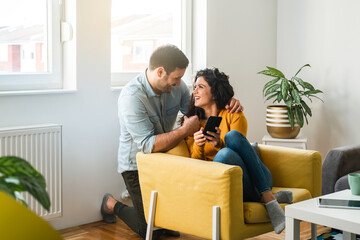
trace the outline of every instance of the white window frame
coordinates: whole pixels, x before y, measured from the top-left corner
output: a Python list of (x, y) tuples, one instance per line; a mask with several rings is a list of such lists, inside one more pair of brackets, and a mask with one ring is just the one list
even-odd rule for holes
[(62, 65), (62, 48), (60, 28), (63, 15), (64, 7), (63, 1), (59, 0), (47, 0), (47, 13), (48, 21), (46, 26), (47, 32), (47, 43), (48, 41), (47, 49), (48, 53), (47, 60), (47, 65), (48, 67), (47, 72), (41, 73), (10, 73), (6, 74), (0, 73), (0, 92), (33, 90), (59, 89), (63, 88)]
[[(181, 42), (180, 47), (189, 60), (189, 65), (183, 78), (188, 84), (192, 81), (190, 79), (192, 75), (192, 4), (193, 0), (181, 0)], [(111, 73), (111, 86), (113, 90), (117, 90), (122, 88), (124, 86), (132, 79), (137, 76), (141, 72), (137, 71), (132, 72), (123, 72)]]

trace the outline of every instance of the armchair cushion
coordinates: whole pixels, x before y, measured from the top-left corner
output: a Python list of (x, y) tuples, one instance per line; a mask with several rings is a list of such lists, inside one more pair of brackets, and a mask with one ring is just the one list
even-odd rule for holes
[[(265, 209), (261, 203), (253, 202), (244, 202), (244, 211), (245, 223), (266, 223), (270, 222), (268, 215)], [(291, 190), (293, 193), (293, 203), (302, 201), (311, 198), (311, 195), (309, 191), (305, 189), (297, 188), (287, 188), (273, 187), (272, 192), (275, 193), (282, 190)], [(285, 210), (285, 206), (289, 204), (280, 204), (283, 209)]]
[(266, 145), (259, 145), (259, 147), (264, 164), (268, 167), (273, 177), (273, 185), (277, 187), (296, 188), (307, 189), (313, 198), (321, 195), (321, 156), (319, 152), (310, 150), (306, 150)]
[(181, 141), (177, 146), (173, 148), (166, 152), (168, 154), (179, 156), (188, 157), (190, 157), (189, 150), (187, 145), (185, 141)]
[[(347, 189), (351, 189), (350, 188), (348, 180), (348, 174), (347, 174), (343, 176), (337, 180), (335, 184), (334, 189), (335, 192)], [(356, 173), (360, 173), (360, 171), (355, 171)]]

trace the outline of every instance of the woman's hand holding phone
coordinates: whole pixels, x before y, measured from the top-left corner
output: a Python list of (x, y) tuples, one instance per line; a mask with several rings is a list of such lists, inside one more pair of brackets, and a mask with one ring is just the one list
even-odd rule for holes
[(201, 126), (200, 130), (194, 133), (194, 141), (197, 146), (201, 147), (205, 145), (206, 139), (204, 134), (203, 133), (204, 128), (202, 127)]
[[(212, 132), (207, 132), (209, 135), (205, 135), (206, 139), (206, 141), (213, 145), (214, 147), (218, 146), (218, 145), (220, 142), (220, 136), (221, 130), (217, 127), (215, 127), (216, 131), (217, 131), (216, 133)], [(209, 136), (210, 134), (212, 136)]]
[(197, 132), (194, 133), (194, 140), (197, 146), (198, 145), (200, 147), (204, 146), (207, 141), (215, 147), (218, 146), (218, 145), (220, 141), (220, 136), (221, 130), (217, 127), (215, 127), (216, 131), (216, 133), (208, 131), (207, 134), (209, 135), (204, 135), (203, 132), (203, 127), (201, 127), (201, 129)]

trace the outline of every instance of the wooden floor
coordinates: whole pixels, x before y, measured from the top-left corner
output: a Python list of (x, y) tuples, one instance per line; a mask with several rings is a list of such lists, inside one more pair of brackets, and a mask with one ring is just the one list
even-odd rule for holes
[[(66, 229), (59, 231), (62, 236), (65, 240), (144, 240), (135, 233), (123, 222), (117, 217), (117, 224), (108, 224), (102, 221), (92, 223)], [(249, 240), (285, 240), (285, 230), (281, 234), (277, 234), (273, 232), (246, 239)], [(300, 222), (300, 240), (307, 240), (311, 238), (311, 224), (307, 222)], [(180, 237), (176, 237), (162, 236), (161, 240), (205, 240), (202, 238), (182, 233), (181, 232)], [(319, 235), (325, 232), (330, 232), (330, 228), (319, 226), (317, 228), (317, 234)], [(127, 205), (132, 206), (132, 203), (130, 199), (123, 199), (122, 202)]]
[[(60, 234), (62, 235), (65, 240), (143, 240), (122, 222), (119, 218), (117, 224), (108, 224), (102, 221), (97, 222), (62, 230), (60, 230)], [(283, 233), (278, 235), (272, 232), (247, 239), (250, 240), (274, 240), (285, 239), (285, 230)], [(311, 237), (311, 227), (310, 223), (305, 222), (301, 222), (300, 227), (301, 235), (301, 239), (306, 240)], [(160, 239), (164, 240), (204, 240), (201, 238), (181, 233), (181, 237), (169, 237), (165, 236)], [(322, 226), (318, 226), (318, 235), (325, 232), (329, 232), (330, 229)]]

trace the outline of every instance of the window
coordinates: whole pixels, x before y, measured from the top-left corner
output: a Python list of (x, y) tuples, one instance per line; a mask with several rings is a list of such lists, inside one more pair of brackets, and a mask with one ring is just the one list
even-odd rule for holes
[(60, 20), (62, 4), (59, 0), (13, 0), (9, 1), (0, 1), (0, 91), (26, 90), (53, 89), (57, 89), (62, 88), (61, 53), (60, 30)]
[(8, 45), (6, 44), (1, 44), (0, 42), (0, 62), (3, 62), (8, 61)]
[(187, 56), (191, 63), (191, 51), (190, 47), (191, 37), (191, 0), (134, 0), (130, 1), (126, 0), (112, 0), (111, 13), (111, 58), (112, 86), (123, 86), (140, 72), (144, 70), (148, 65), (149, 59), (151, 54), (155, 48), (161, 45), (169, 43), (178, 46)]

